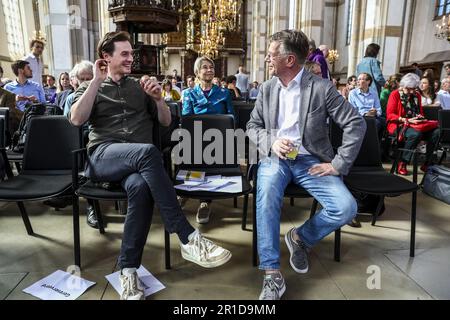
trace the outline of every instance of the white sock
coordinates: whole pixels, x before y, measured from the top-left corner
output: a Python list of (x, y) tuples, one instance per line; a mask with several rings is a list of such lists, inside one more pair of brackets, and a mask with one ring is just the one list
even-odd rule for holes
[(126, 268), (122, 269), (122, 275), (129, 276), (130, 276), (136, 272), (138, 270), (135, 268)]

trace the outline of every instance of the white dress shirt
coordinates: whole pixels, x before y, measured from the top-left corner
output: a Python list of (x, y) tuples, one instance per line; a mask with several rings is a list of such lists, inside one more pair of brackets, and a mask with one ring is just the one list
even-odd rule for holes
[(278, 82), (281, 88), (279, 98), (279, 112), (277, 122), (277, 126), (278, 132), (277, 137), (291, 140), (293, 142), (300, 145), (299, 154), (304, 155), (311, 155), (302, 145), (302, 137), (300, 137), (300, 124), (299, 122), (300, 108), (309, 106), (301, 106), (301, 81), (304, 69), (302, 69), (286, 88), (279, 79)]
[(32, 53), (29, 54), (22, 59), (28, 62), (29, 62), (31, 70), (32, 70), (33, 76), (30, 80), (31, 80), (37, 83), (42, 87), (43, 87), (42, 83), (43, 65), (42, 59), (40, 58), (35, 57)]

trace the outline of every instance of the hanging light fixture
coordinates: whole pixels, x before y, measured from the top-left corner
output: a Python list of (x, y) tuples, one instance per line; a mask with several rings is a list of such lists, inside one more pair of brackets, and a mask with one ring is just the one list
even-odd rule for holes
[(444, 15), (442, 18), (441, 24), (437, 24), (436, 27), (435, 37), (438, 39), (442, 40), (446, 40), (450, 42), (450, 14), (447, 16)]

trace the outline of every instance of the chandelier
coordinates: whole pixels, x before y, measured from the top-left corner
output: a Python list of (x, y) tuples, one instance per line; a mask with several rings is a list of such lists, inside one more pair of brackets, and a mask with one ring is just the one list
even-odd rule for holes
[(242, 4), (242, 0), (201, 0), (201, 6), (200, 29), (201, 30), (199, 54), (207, 56), (215, 60), (218, 56), (220, 49), (222, 49), (225, 43), (225, 32), (233, 32), (239, 29), (240, 21), (240, 9)]
[(443, 16), (441, 24), (437, 24), (436, 27), (435, 37), (438, 39), (450, 41), (450, 13), (448, 17), (444, 16), (446, 15)]
[(335, 62), (339, 60), (339, 55), (337, 50), (329, 50), (329, 52), (327, 60), (328, 60), (330, 64), (334, 64)]

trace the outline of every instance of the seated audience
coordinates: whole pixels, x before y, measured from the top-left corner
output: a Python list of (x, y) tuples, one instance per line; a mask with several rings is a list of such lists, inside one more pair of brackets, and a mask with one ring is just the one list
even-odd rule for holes
[(390, 76), (380, 94), (380, 101), (382, 112), (384, 117), (386, 117), (386, 109), (390, 94), (395, 90), (398, 89), (402, 76), (401, 74), (396, 74), (391, 76)]
[(165, 101), (178, 101), (181, 99), (181, 95), (177, 92), (179, 91), (173, 89), (171, 81), (167, 79), (165, 79), (162, 84), (163, 92), (162, 90), (162, 95)]
[(251, 84), (251, 88), (249, 94), (249, 100), (253, 101), (256, 100), (259, 93), (259, 85), (257, 81), (255, 81)]
[(441, 86), (441, 90), (437, 93), (437, 97), (438, 103), (443, 109), (450, 109), (450, 78), (444, 78), (442, 81)]
[(321, 66), (319, 62), (309, 61), (305, 61), (304, 68), (311, 73), (318, 76), (322, 76)]
[(54, 103), (56, 99), (56, 95), (57, 87), (55, 86), (56, 82), (56, 81), (55, 77), (51, 75), (47, 75), (46, 78), (47, 82), (46, 80), (47, 85), (44, 88), (45, 97), (47, 102), (52, 104)]
[(231, 96), (232, 100), (242, 100), (242, 94), (239, 88), (237, 88), (236, 84), (237, 80), (236, 76), (232, 75), (227, 77), (227, 88), (229, 89)]
[(374, 117), (376, 120), (376, 124), (379, 136), (381, 138), (385, 125), (385, 119), (382, 115), (382, 112), (380, 102), (377, 93), (373, 91), (370, 87), (373, 80), (369, 74), (365, 73), (361, 73), (358, 77), (358, 87), (350, 92), (349, 96), (349, 100), (350, 104), (357, 109), (360, 115), (370, 117)]
[(27, 104), (40, 103), (46, 103), (45, 95), (42, 87), (37, 83), (30, 80), (33, 76), (33, 73), (30, 67), (29, 62), (21, 60), (16, 60), (11, 66), (13, 73), (17, 76), (16, 80), (12, 82), (5, 85), (3, 89), (10, 91), (16, 95), (16, 108), (23, 112)]
[(432, 106), (436, 105), (436, 98), (437, 96), (434, 90), (433, 84), (428, 77), (422, 77), (420, 84), (419, 92), (421, 95), (421, 100), (422, 106)]
[(353, 75), (347, 79), (347, 83), (345, 87), (341, 90), (341, 95), (347, 100), (348, 100), (350, 92), (357, 87), (357, 77)]
[(421, 140), (426, 140), (427, 142), (425, 163), (421, 166), (421, 170), (425, 172), (431, 163), (434, 150), (439, 137), (439, 130), (438, 128), (423, 132), (408, 125), (409, 124), (418, 124), (423, 122), (424, 118), (420, 94), (416, 91), (420, 83), (420, 79), (415, 73), (408, 73), (401, 80), (399, 89), (393, 91), (389, 99), (387, 109), (388, 130), (391, 135), (400, 135), (400, 139), (404, 139), (404, 144), (403, 149), (409, 150), (402, 152), (401, 158), (397, 170), (400, 175), (408, 175), (407, 165), (411, 160), (413, 155), (413, 151), (417, 146)]
[(58, 105), (61, 110), (64, 110), (65, 105), (67, 97), (72, 93), (74, 92), (74, 90), (70, 83), (70, 77), (69, 73), (65, 72), (64, 72), (60, 74), (58, 81), (57, 93), (55, 101), (55, 104)]

